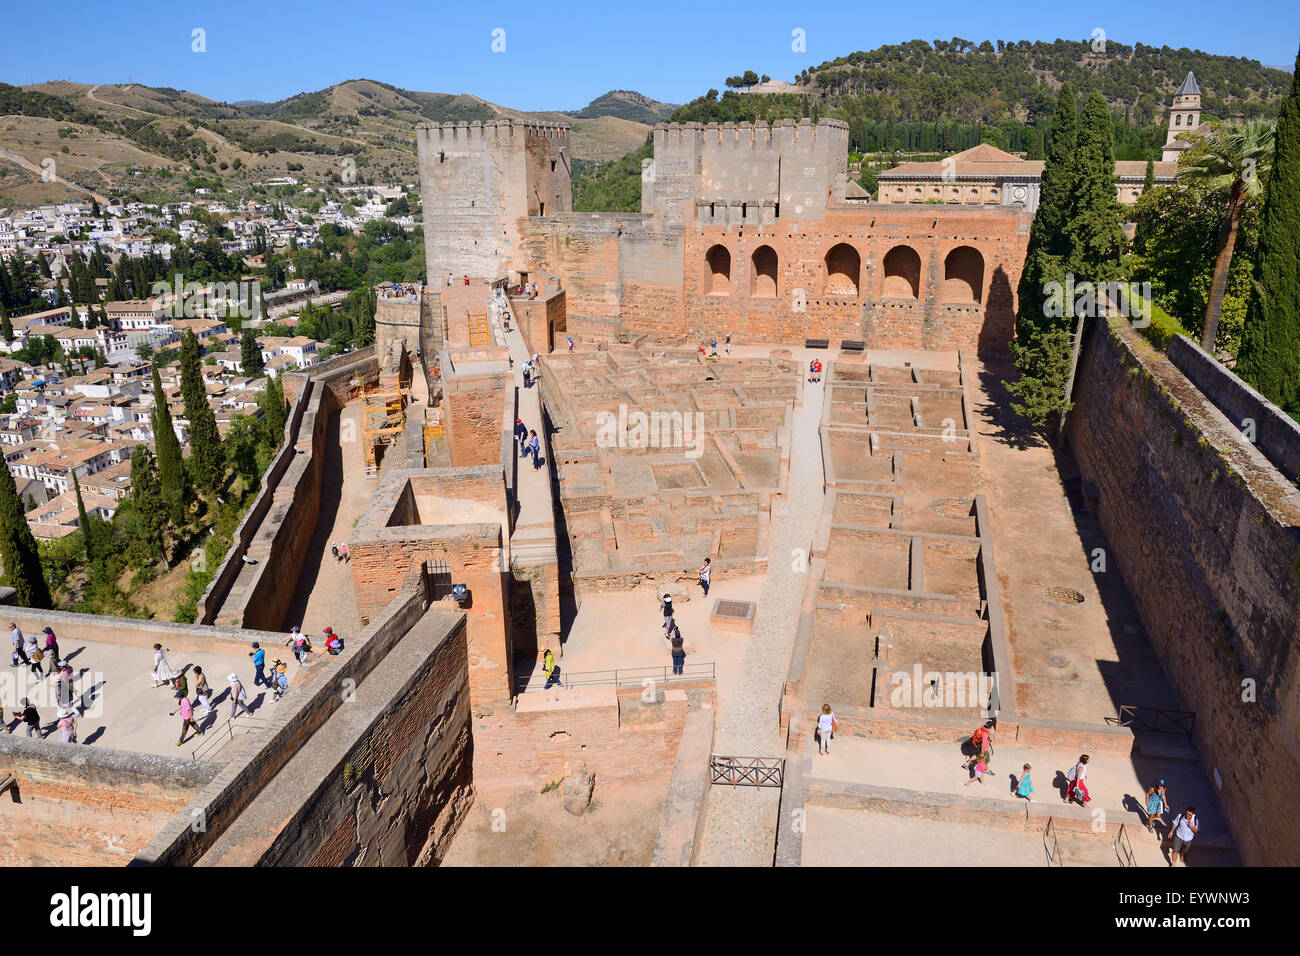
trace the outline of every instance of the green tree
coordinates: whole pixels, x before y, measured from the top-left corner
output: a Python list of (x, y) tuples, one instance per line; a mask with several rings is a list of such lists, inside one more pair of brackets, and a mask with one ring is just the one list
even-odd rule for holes
[(1263, 210), (1253, 284), (1236, 371), (1269, 399), (1296, 415), (1300, 410), (1300, 277), (1297, 273), (1297, 254), (1300, 249), (1300, 58), (1298, 54), (1289, 97), (1284, 102), (1277, 122), (1271, 180)]
[(189, 422), (189, 438), (191, 450), (191, 462), (197, 483), (205, 492), (212, 494), (218, 490), (224, 476), (224, 455), (214, 413), (208, 399), (197, 340), (193, 333), (187, 329), (182, 336), (180, 355), (181, 387), (186, 415)]
[(28, 525), (14, 479), (7, 467), (0, 467), (0, 565), (3, 569), (3, 580), (16, 590), (15, 603), (21, 606), (48, 609), (52, 603), (35, 539)]
[(1018, 287), (1018, 307), (1015, 338), (1009, 350), (1021, 377), (1006, 387), (1020, 401), (1011, 403), (1014, 410), (1039, 426), (1067, 410), (1064, 391), (1069, 372), (1071, 315), (1053, 315), (1048, 301), (1050, 285), (1064, 286), (1065, 272), (1064, 263), (1072, 248), (1066, 226), (1072, 213), (1077, 161), (1078, 123), (1074, 86), (1064, 83), (1058, 97), (1041, 185), (1038, 209), (1031, 227), (1024, 266)]
[(78, 513), (78, 525), (81, 530), (87, 563), (94, 563), (98, 555), (97, 546), (97, 528), (92, 528), (84, 502), (77, 475), (74, 469), (73, 474), (74, 490)]
[(1276, 128), (1272, 122), (1252, 121), (1244, 124), (1220, 126), (1189, 149), (1179, 164), (1178, 177), (1206, 182), (1216, 192), (1226, 193), (1225, 206), (1217, 236), (1214, 272), (1202, 330), (1201, 347), (1212, 354), (1216, 347), (1220, 315), (1242, 216), (1247, 204), (1260, 198), (1271, 166)]
[(258, 404), (264, 414), (264, 420), (268, 441), (273, 449), (278, 449), (283, 439), (287, 418), (287, 410), (282, 383), (278, 376), (268, 377), (266, 388), (258, 398)]
[(12, 323), (4, 306), (0, 303), (0, 335), (2, 335), (5, 343), (13, 342), (14, 337), (14, 331)]
[(260, 346), (256, 335), (252, 329), (246, 327), (241, 334), (241, 369), (244, 375), (251, 376), (259, 376), (263, 373), (265, 366)]
[(152, 368), (154, 408), (151, 421), (156, 451), (158, 476), (163, 500), (166, 504), (172, 523), (179, 528), (183, 523), (188, 503), (188, 490), (185, 480), (184, 463), (180, 445), (174, 430), (165, 392), (161, 384), (159, 369), (155, 362)]
[(1076, 168), (1071, 215), (1068, 224), (1071, 246), (1067, 261), (1068, 271), (1074, 274), (1076, 282), (1087, 280), (1099, 285), (1118, 278), (1121, 258), (1127, 246), (1127, 240), (1121, 224), (1121, 208), (1115, 190), (1112, 122), (1105, 99), (1100, 92), (1094, 91), (1088, 97), (1078, 135)]

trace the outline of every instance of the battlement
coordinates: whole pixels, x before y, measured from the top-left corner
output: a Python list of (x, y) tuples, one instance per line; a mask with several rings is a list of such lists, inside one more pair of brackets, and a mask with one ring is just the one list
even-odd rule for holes
[(846, 149), (849, 127), (845, 121), (834, 119), (823, 119), (814, 124), (808, 117), (801, 120), (785, 119), (770, 124), (766, 122), (686, 123), (659, 123), (652, 128), (656, 147), (662, 145), (670, 149), (680, 146), (729, 145), (766, 148), (814, 144), (820, 139), (835, 147), (843, 145)]
[(422, 145), (452, 145), (457, 146), (525, 144), (545, 140), (557, 147), (567, 146), (571, 127), (563, 124), (522, 122), (504, 118), (496, 120), (469, 122), (423, 123), (416, 126), (418, 142)]

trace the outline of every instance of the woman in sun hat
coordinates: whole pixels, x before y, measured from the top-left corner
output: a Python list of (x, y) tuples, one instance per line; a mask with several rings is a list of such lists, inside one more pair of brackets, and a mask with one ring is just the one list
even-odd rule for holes
[(152, 672), (154, 687), (169, 685), (174, 681), (177, 675), (170, 667), (167, 661), (162, 644), (156, 643), (152, 646), (154, 650), (154, 668)]

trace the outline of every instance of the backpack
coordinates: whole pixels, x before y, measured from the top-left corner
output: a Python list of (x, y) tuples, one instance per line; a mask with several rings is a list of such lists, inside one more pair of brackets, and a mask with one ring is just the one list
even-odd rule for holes
[(38, 647), (30, 656), (31, 660), (38, 663), (44, 660), (44, 653)]

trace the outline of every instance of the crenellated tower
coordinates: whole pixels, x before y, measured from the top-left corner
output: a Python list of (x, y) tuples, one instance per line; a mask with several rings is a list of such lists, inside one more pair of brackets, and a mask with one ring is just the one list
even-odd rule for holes
[(447, 275), (495, 279), (519, 268), (521, 221), (528, 217), (547, 216), (572, 210), (568, 125), (524, 123), (503, 119), (478, 123), (420, 124), (417, 129), (428, 281), (433, 284), (445, 283)]

